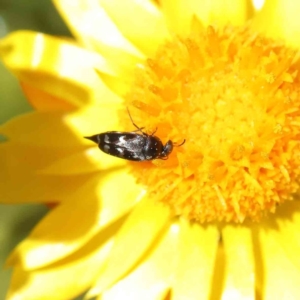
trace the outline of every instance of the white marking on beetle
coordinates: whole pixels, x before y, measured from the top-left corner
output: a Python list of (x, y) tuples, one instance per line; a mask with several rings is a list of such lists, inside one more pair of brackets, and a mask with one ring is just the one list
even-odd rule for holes
[(109, 143), (109, 136), (110, 135), (106, 134), (104, 136), (104, 141), (105, 143)]
[(124, 149), (120, 148), (117, 148), (118, 153), (119, 151), (119, 156), (122, 157), (124, 157)]
[(103, 150), (107, 153), (109, 153), (110, 147), (110, 146), (106, 144), (103, 146)]
[(120, 136), (119, 139), (119, 143), (123, 145), (125, 145), (127, 142), (126, 138), (124, 137), (126, 136)]

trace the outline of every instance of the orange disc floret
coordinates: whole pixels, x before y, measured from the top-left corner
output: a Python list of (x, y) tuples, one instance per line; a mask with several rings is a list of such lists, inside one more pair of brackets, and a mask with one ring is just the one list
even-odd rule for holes
[(155, 56), (137, 69), (135, 83), (126, 99), (136, 123), (150, 133), (157, 127), (156, 135), (165, 143), (168, 139), (180, 143), (186, 138), (186, 143), (180, 147), (175, 147), (168, 160), (158, 160), (151, 162), (134, 164), (132, 169), (139, 182), (146, 186), (151, 196), (167, 204), (173, 211), (175, 215), (183, 215), (198, 222), (221, 221), (243, 222), (246, 217), (256, 221), (267, 212), (273, 212), (280, 203), (292, 199), (292, 194), (299, 190), (300, 155), (300, 100), (299, 53), (277, 42), (254, 33), (247, 28), (228, 27), (218, 30), (210, 27), (192, 34), (187, 38), (177, 37), (160, 48)]

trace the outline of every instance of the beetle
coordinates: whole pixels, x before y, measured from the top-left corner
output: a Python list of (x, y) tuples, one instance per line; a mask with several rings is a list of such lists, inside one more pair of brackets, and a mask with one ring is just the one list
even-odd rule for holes
[(158, 137), (154, 135), (157, 129), (150, 135), (141, 130), (145, 127), (139, 127), (134, 123), (128, 108), (127, 109), (130, 119), (132, 123), (138, 130), (131, 132), (109, 131), (84, 138), (91, 140), (97, 144), (98, 144), (99, 149), (107, 154), (120, 158), (132, 161), (150, 161), (156, 159), (161, 159), (166, 160), (172, 151), (174, 146), (180, 146), (184, 144), (185, 139), (181, 144), (177, 145), (170, 140), (164, 145)]

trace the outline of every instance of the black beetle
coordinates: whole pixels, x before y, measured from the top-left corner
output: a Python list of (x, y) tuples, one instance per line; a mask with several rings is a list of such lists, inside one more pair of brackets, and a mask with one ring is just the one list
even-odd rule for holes
[[(128, 108), (127, 109), (128, 113), (132, 123), (138, 130), (131, 132), (110, 131), (94, 135), (86, 138), (96, 143), (102, 151), (110, 155), (120, 158), (132, 161), (149, 161), (155, 159), (167, 159), (169, 154), (171, 153), (175, 144), (170, 140), (164, 145), (160, 139), (156, 136), (154, 136), (156, 130), (150, 135), (142, 131), (143, 127), (141, 128), (134, 123)], [(185, 140), (181, 144), (175, 146), (180, 146), (184, 144)], [(137, 133), (137, 131), (141, 132), (141, 134)]]

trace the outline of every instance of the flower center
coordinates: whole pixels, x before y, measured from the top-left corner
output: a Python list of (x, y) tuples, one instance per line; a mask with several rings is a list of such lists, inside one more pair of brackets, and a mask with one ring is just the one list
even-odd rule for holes
[(182, 215), (197, 222), (224, 221), (242, 222), (247, 218), (258, 220), (268, 212), (274, 212), (279, 203), (292, 199), (292, 194), (299, 190), (300, 156), (299, 133), (300, 123), (300, 86), (298, 53), (274, 41), (255, 34), (246, 28), (227, 27), (217, 31), (211, 27), (195, 31), (187, 38), (175, 38), (160, 48), (156, 56), (138, 68), (134, 85), (126, 99), (134, 121), (149, 134), (157, 129), (155, 135), (161, 139), (164, 144), (169, 140), (179, 144), (186, 140), (185, 144), (175, 148), (167, 160), (156, 160), (149, 162), (132, 164), (134, 173), (140, 183), (146, 186), (151, 196), (167, 204), (176, 215)]

